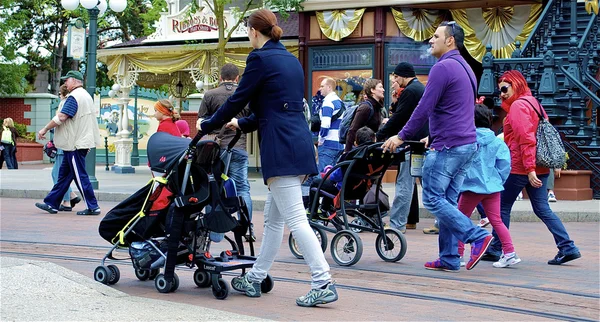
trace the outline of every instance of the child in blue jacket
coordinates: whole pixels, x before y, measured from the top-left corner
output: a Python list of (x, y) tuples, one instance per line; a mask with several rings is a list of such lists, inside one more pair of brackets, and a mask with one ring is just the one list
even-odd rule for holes
[[(471, 166), (468, 170), (463, 184), (461, 188), (461, 194), (458, 204), (458, 209), (469, 218), (475, 207), (481, 202), (492, 227), (497, 233), (502, 245), (503, 253), (498, 262), (493, 263), (493, 267), (502, 268), (517, 264), (522, 260), (516, 254), (509, 231), (501, 220), (500, 209), (501, 191), (504, 191), (503, 185), (510, 173), (511, 168), (510, 157), (510, 152), (507, 146), (501, 139), (496, 137), (491, 129), (492, 117), (490, 109), (483, 105), (477, 104), (475, 110), (475, 123), (479, 150)], [(464, 252), (464, 244), (459, 242), (459, 253), (461, 260)]]

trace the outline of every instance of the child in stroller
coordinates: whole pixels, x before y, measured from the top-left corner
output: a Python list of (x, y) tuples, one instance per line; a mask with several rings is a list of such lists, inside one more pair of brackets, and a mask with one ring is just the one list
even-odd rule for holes
[[(395, 229), (383, 227), (382, 212), (379, 200), (386, 197), (381, 189), (381, 179), (390, 165), (394, 162), (404, 162), (404, 152), (411, 148), (409, 146), (394, 153), (386, 153), (381, 148), (381, 143), (367, 143), (356, 147), (345, 155), (338, 163), (327, 171), (322, 179), (318, 180), (310, 190), (313, 195), (312, 206), (308, 215), (314, 232), (321, 241), (321, 247), (324, 252), (327, 247), (326, 231), (335, 233), (330, 248), (333, 259), (338, 265), (349, 266), (357, 263), (362, 254), (362, 241), (358, 235), (353, 229), (377, 233), (376, 242), (376, 249), (379, 256), (386, 261), (397, 261), (404, 257), (406, 250), (406, 241), (402, 233)], [(298, 258), (303, 258), (291, 234), (288, 240), (291, 252)], [(321, 209), (333, 212), (326, 217), (318, 214), (318, 200), (322, 195), (324, 204)], [(328, 180), (333, 174), (342, 176), (341, 183), (336, 186), (332, 181)], [(348, 214), (355, 217), (352, 223), (348, 223)], [(348, 202), (357, 199), (363, 201), (358, 203)], [(331, 189), (327, 191), (322, 188), (326, 185)], [(370, 194), (372, 198), (365, 198)]]
[[(331, 220), (336, 215), (336, 208), (334, 205), (334, 199), (330, 196), (337, 196), (341, 189), (343, 178), (343, 172), (341, 167), (332, 172), (327, 180), (323, 180), (323, 178), (327, 172), (332, 169), (334, 165), (329, 165), (324, 168), (324, 172), (320, 174), (320, 178), (316, 178), (312, 183), (310, 187), (309, 198), (309, 206), (316, 207), (319, 218), (325, 220)], [(364, 147), (375, 142), (375, 134), (370, 128), (365, 126), (359, 129), (356, 134), (355, 149)], [(317, 195), (318, 186), (321, 185), (321, 191), (328, 193), (326, 194), (322, 194), (322, 201), (320, 205)], [(348, 196), (348, 199), (357, 199), (361, 198), (365, 195), (360, 193), (357, 195), (352, 195)], [(347, 154), (343, 154), (338, 158), (338, 163), (344, 161)]]
[[(199, 135), (193, 140), (175, 137), (165, 133), (156, 133), (150, 139), (148, 145), (148, 157), (153, 172), (164, 173), (164, 177), (156, 176), (145, 187), (110, 211), (102, 221), (99, 228), (100, 235), (114, 245), (102, 260), (102, 265), (97, 267), (94, 275), (96, 280), (106, 284), (115, 284), (119, 278), (118, 268), (114, 265), (103, 266), (106, 258), (113, 259), (112, 252), (119, 247), (128, 247), (136, 275), (141, 280), (154, 279), (156, 289), (164, 294), (178, 289), (179, 281), (174, 271), (176, 265), (184, 264), (190, 268), (197, 267), (193, 281), (200, 287), (212, 286), (214, 296), (219, 299), (227, 298), (229, 289), (220, 272), (251, 267), (255, 261), (252, 240), (249, 244), (252, 256), (245, 256), (242, 239), (249, 227), (249, 216), (243, 200), (236, 195), (235, 187), (223, 172), (225, 166), (220, 157), (220, 146), (214, 141), (199, 141)], [(210, 232), (224, 233), (230, 231), (234, 233), (235, 241), (226, 236), (232, 248), (214, 257), (210, 253)], [(268, 292), (272, 287), (272, 280), (269, 276), (263, 283), (263, 292)], [(241, 215), (238, 220), (231, 215), (237, 212)], [(229, 150), (238, 139), (239, 135), (229, 145)], [(164, 274), (159, 274), (160, 267), (164, 264)]]

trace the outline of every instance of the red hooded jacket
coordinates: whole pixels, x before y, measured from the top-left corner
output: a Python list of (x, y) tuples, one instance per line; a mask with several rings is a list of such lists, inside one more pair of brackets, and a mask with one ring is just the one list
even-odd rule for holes
[[(526, 175), (534, 170), (537, 175), (550, 173), (548, 168), (536, 166), (536, 133), (539, 121), (537, 113), (532, 108), (531, 104), (539, 111), (541, 110), (543, 116), (547, 118), (546, 112), (530, 92), (516, 99), (510, 104), (503, 104), (502, 107), (508, 113), (504, 121), (504, 138), (505, 142), (509, 148), (511, 156), (511, 174)], [(526, 99), (531, 105), (525, 101)]]

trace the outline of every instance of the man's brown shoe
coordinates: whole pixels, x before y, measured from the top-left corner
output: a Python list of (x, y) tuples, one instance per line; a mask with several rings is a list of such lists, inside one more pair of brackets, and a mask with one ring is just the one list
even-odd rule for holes
[(416, 229), (416, 226), (418, 225), (414, 224), (406, 224), (406, 229)]

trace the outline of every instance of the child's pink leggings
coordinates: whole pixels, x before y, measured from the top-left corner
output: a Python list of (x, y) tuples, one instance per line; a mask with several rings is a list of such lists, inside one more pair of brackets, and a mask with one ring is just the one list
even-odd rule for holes
[[(461, 194), (458, 204), (458, 209), (465, 215), (470, 218), (473, 211), (477, 205), (481, 202), (486, 215), (489, 220), (491, 225), (498, 235), (501, 242), (503, 251), (505, 254), (514, 252), (514, 248), (510, 234), (507, 228), (501, 220), (500, 211), (500, 203), (501, 193), (499, 192), (488, 194), (480, 194), (466, 191)], [(464, 253), (464, 244), (459, 241), (458, 248), (459, 255), (462, 257)]]

